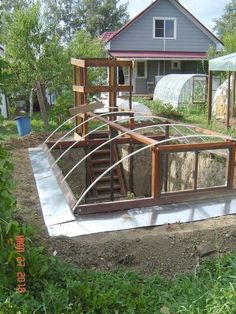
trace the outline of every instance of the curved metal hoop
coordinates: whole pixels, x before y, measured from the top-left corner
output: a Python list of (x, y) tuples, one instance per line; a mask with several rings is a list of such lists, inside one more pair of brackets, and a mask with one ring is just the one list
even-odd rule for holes
[[(85, 160), (93, 153), (97, 151), (97, 150), (118, 138), (119, 138), (124, 135), (129, 134), (130, 130), (121, 133), (111, 139), (108, 140), (97, 147), (80, 160), (76, 165), (72, 167), (70, 171), (67, 173), (63, 179), (63, 181), (67, 179), (68, 177), (79, 165), (81, 163)], [(151, 128), (155, 128), (157, 127), (162, 128), (166, 126), (173, 127), (178, 130), (175, 126), (184, 126), (186, 125), (178, 124), (158, 124), (154, 125), (148, 126), (136, 128), (131, 131), (134, 131)], [(182, 138), (186, 139), (186, 135), (185, 137), (181, 132)], [(195, 126), (187, 125), (189, 127), (193, 127)]]
[[(151, 148), (159, 144), (167, 143), (168, 142), (174, 140), (172, 139), (167, 139), (163, 140), (158, 142), (159, 143), (154, 143), (147, 145), (128, 155), (124, 157), (111, 166), (106, 170), (99, 176), (95, 179), (93, 183), (85, 190), (76, 203), (73, 208), (72, 211), (74, 211), (79, 204), (86, 195), (97, 182), (105, 175), (111, 170), (119, 164), (125, 160), (136, 154), (149, 148)], [(220, 138), (226, 140), (236, 140), (230, 137), (215, 135), (204, 135), (205, 138)], [(197, 135), (189, 135), (186, 137), (191, 138), (199, 138), (199, 136)], [(182, 137), (177, 137), (175, 138), (176, 140), (180, 140), (184, 138), (181, 136)]]

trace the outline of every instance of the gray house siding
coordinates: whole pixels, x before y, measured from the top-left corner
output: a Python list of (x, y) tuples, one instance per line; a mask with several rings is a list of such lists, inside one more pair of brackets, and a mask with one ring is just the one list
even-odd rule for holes
[[(134, 50), (139, 51), (177, 51), (200, 52), (208, 51), (209, 45), (215, 46), (215, 43), (204, 33), (188, 18), (180, 11), (168, 0), (161, 0), (142, 16), (135, 21), (128, 27), (110, 41), (110, 50), (125, 50), (130, 51)], [(176, 39), (153, 39), (153, 17), (171, 17), (176, 18), (176, 23), (177, 30), (176, 35)]]

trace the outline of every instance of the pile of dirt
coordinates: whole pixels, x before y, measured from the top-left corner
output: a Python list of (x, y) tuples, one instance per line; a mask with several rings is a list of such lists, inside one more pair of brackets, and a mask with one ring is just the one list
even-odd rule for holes
[[(11, 145), (12, 153), (12, 158), (15, 165), (14, 177), (16, 182), (16, 186), (15, 195), (17, 199), (19, 209), (16, 216), (26, 223), (34, 226), (38, 233), (37, 237), (40, 242), (46, 246), (49, 254), (57, 254), (61, 259), (71, 261), (81, 267), (100, 270), (115, 270), (118, 268), (124, 268), (128, 270), (134, 270), (146, 274), (150, 274), (157, 271), (167, 276), (179, 273), (191, 271), (198, 266), (202, 259), (207, 258), (213, 258), (219, 254), (223, 254), (226, 252), (236, 252), (236, 216), (227, 216), (194, 223), (167, 225), (159, 227), (145, 228), (114, 232), (110, 232), (72, 238), (61, 237), (53, 238), (49, 237), (43, 220), (40, 203), (37, 192), (27, 149), (22, 149), (22, 142)], [(31, 143), (35, 145), (43, 140), (47, 135), (40, 134), (28, 141), (27, 146)]]

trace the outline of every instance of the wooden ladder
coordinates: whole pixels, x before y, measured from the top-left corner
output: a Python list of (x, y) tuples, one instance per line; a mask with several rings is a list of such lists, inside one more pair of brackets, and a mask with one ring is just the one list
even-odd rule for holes
[[(91, 155), (88, 159), (87, 166), (89, 178), (88, 182), (91, 184), (97, 178), (106, 170), (110, 167), (111, 163), (110, 159), (111, 155), (110, 145), (103, 147), (99, 149)], [(93, 187), (87, 198), (87, 201), (92, 202), (108, 200), (111, 200), (111, 176), (110, 172), (106, 173)], [(113, 168), (113, 191), (114, 199), (120, 198), (127, 195), (127, 190), (123, 172), (123, 167), (121, 163)], [(113, 144), (112, 147), (113, 160), (113, 164), (120, 160), (117, 146)]]

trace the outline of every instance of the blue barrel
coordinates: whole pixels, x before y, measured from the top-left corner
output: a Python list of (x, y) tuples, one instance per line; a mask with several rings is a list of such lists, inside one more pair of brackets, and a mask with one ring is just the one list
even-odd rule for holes
[(31, 125), (29, 116), (20, 116), (15, 118), (16, 122), (16, 126), (17, 126), (18, 133), (20, 136), (24, 136), (30, 133), (31, 131)]

